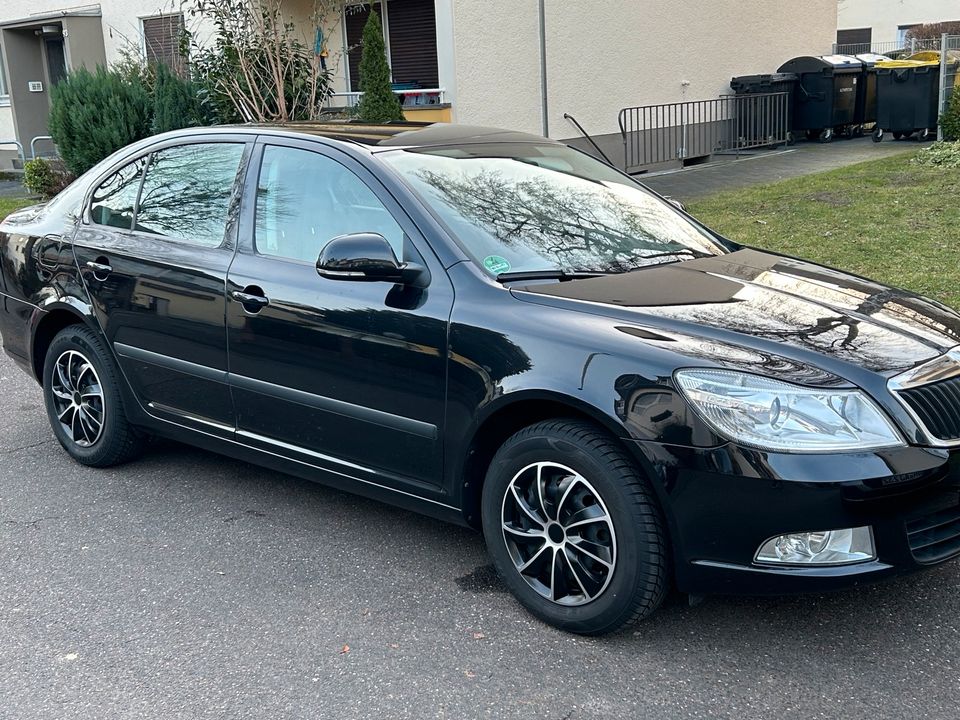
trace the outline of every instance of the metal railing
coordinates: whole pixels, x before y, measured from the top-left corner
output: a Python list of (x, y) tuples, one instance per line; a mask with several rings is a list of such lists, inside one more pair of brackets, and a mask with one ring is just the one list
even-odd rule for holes
[(25, 164), (25, 159), (24, 150), (22, 144), (18, 140), (14, 139), (5, 140), (0, 138), (0, 146), (15, 145), (17, 149), (21, 165)]
[(39, 141), (48, 141), (53, 147), (53, 155), (56, 156), (57, 150), (52, 136), (48, 135), (42, 135), (32, 138), (30, 144), (31, 156), (32, 160), (37, 158), (36, 146)]
[[(443, 88), (433, 88), (421, 89), (414, 89), (394, 90), (393, 92), (400, 97), (401, 104), (404, 108), (437, 105), (445, 103), (445, 92)], [(331, 93), (326, 102), (326, 108), (352, 108), (356, 106), (363, 94), (362, 92), (342, 92), (338, 93)]]
[(941, 38), (933, 39), (907, 39), (900, 41), (876, 43), (832, 44), (832, 54), (851, 55), (870, 53), (885, 55), (907, 56), (922, 51), (940, 50)]
[(624, 170), (631, 171), (656, 165), (721, 153), (739, 153), (745, 150), (788, 143), (789, 109), (789, 93), (782, 92), (722, 96), (716, 99), (625, 108), (620, 111), (618, 120), (624, 146)]

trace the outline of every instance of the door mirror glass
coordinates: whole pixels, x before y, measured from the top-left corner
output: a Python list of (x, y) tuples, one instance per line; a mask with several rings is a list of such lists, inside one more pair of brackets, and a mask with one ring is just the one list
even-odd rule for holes
[(429, 278), (426, 268), (413, 263), (400, 263), (397, 258), (390, 244), (382, 235), (375, 233), (353, 233), (336, 237), (329, 241), (322, 250), (317, 263), (317, 271), (323, 277), (334, 280), (346, 280), (376, 282), (387, 282), (411, 285), (424, 288)]

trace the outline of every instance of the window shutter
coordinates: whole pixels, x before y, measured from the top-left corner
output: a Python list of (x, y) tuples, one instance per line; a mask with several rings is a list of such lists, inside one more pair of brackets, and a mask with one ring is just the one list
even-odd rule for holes
[(179, 48), (180, 36), (184, 28), (183, 14), (177, 14), (146, 18), (142, 18), (145, 52), (148, 63), (161, 63), (166, 65), (175, 73), (185, 77), (187, 71), (186, 60), (180, 55)]
[(433, 0), (390, 0), (388, 4), (388, 26), (393, 82), (414, 84), (421, 88), (435, 88), (439, 86), (435, 10)]

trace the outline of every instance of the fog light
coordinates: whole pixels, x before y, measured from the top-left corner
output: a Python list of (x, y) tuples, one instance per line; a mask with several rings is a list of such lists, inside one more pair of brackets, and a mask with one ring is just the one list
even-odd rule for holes
[(755, 559), (756, 563), (788, 565), (835, 565), (862, 562), (875, 559), (876, 555), (871, 528), (867, 526), (849, 529), (789, 534), (772, 538), (763, 543), (758, 551)]

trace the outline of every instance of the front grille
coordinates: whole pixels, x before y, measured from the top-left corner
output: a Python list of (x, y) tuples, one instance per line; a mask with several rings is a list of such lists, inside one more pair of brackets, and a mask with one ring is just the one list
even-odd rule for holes
[(960, 376), (937, 382), (899, 391), (900, 396), (916, 415), (929, 435), (943, 441), (951, 441), (960, 439)]
[(906, 525), (909, 545), (915, 559), (922, 563), (935, 563), (960, 553), (960, 505), (908, 521)]

